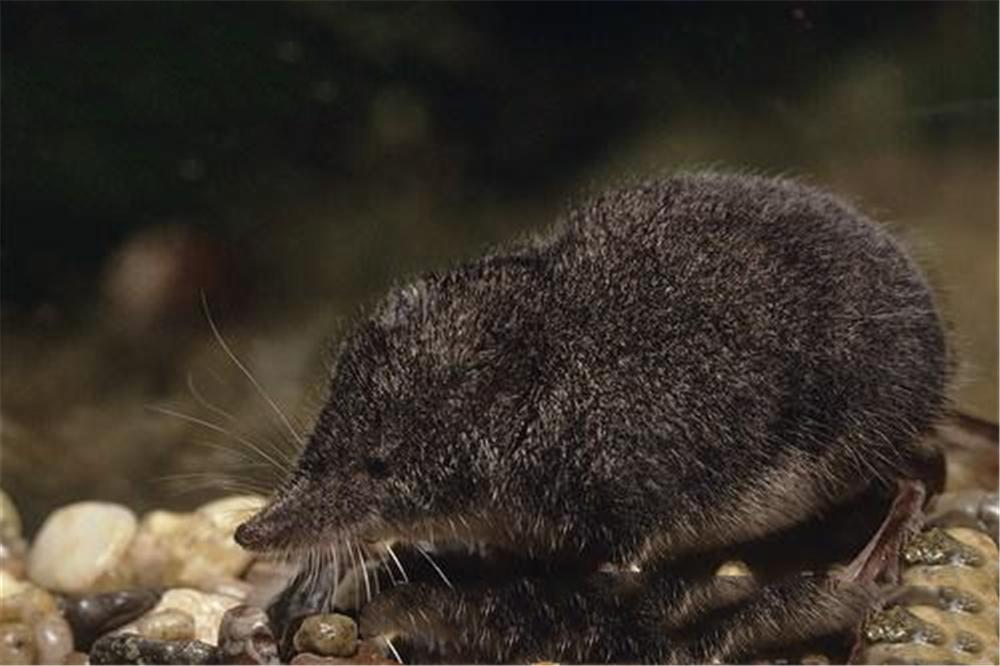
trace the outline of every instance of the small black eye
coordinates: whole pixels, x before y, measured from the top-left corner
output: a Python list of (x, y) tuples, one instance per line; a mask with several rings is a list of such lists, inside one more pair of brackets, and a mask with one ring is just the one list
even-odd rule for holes
[(389, 470), (386, 462), (380, 458), (374, 457), (367, 457), (364, 464), (366, 472), (372, 477), (376, 479), (385, 479), (389, 474)]

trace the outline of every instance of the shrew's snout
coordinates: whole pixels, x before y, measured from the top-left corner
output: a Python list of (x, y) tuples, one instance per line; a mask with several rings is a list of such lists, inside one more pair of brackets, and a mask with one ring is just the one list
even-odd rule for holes
[(249, 519), (237, 527), (234, 536), (236, 542), (246, 549), (255, 552), (261, 552), (280, 549), (291, 546), (295, 532), (295, 513), (290, 510), (292, 504), (287, 496), (276, 500)]

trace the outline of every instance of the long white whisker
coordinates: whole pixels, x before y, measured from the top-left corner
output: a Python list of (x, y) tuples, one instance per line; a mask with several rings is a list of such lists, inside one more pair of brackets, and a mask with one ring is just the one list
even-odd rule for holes
[(187, 385), (191, 394), (200, 405), (232, 422), (236, 422), (236, 417), (225, 410), (216, 406), (208, 401), (198, 389), (194, 381), (193, 373), (188, 372), (187, 377)]
[(386, 571), (393, 586), (398, 585), (398, 583), (391, 562), (384, 554), (380, 553), (376, 549), (376, 554)]
[(449, 588), (454, 589), (454, 586), (438, 565), (429, 554), (422, 547), (415, 543), (413, 544), (416, 549), (427, 561), (435, 570)]
[[(358, 566), (355, 554), (352, 548), (350, 539), (346, 539), (346, 545), (348, 553), (354, 565), (355, 580), (357, 578), (357, 568)], [(359, 598), (360, 590), (356, 581), (354, 584), (354, 591), (355, 609), (360, 608), (360, 602)]]
[(368, 571), (366, 562), (364, 558), (364, 555), (357, 541), (355, 541), (355, 547), (358, 552), (358, 556), (360, 560), (367, 598), (365, 602), (370, 602), (372, 597)]
[(399, 664), (403, 664), (404, 662), (399, 653), (394, 646), (391, 641), (388, 637), (383, 637), (387, 645), (395, 658)]
[(340, 578), (341, 580), (338, 551), (338, 547), (339, 543), (333, 543), (331, 549), (333, 562), (334, 574), (333, 594), (332, 598), (336, 601), (338, 597), (338, 593), (340, 585)]
[(208, 304), (206, 294), (202, 292), (202, 303), (205, 314), (214, 336), (220, 346), (227, 355), (249, 380), (259, 394), (277, 415), (281, 421), (299, 445), (303, 445), (303, 439), (293, 427), (284, 413), (258, 382), (255, 378), (230, 349), (221, 334), (212, 317)]
[(147, 408), (153, 411), (198, 425), (233, 438), (257, 453), (263, 458), (273, 464), (280, 470), (287, 474), (291, 472), (291, 468), (287, 463), (278, 460), (264, 451), (264, 450), (246, 438), (216, 424), (196, 417), (173, 410), (153, 405), (148, 405)]
[(393, 550), (390, 544), (386, 544), (386, 549), (390, 555), (392, 559), (396, 564), (405, 582), (409, 583), (409, 578), (402, 565), (400, 561)]

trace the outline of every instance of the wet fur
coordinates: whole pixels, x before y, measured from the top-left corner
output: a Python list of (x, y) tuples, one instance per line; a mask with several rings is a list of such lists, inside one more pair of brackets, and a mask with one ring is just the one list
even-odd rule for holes
[[(254, 550), (299, 549), (385, 539), (482, 541), (536, 558), (577, 562), (594, 572), (600, 564), (656, 570), (660, 563), (757, 539), (794, 525), (898, 477), (926, 477), (940, 460), (919, 441), (941, 414), (951, 364), (931, 293), (911, 259), (883, 229), (837, 198), (793, 181), (699, 173), (622, 187), (573, 208), (550, 232), (441, 273), (432, 273), (394, 289), (345, 341), (334, 367), (329, 396), (295, 471), (267, 509), (239, 529), (238, 540)], [(498, 595), (491, 607), (530, 606), (535, 589), (542, 627), (518, 632), (504, 657), (641, 660), (699, 659), (715, 654), (709, 646), (689, 653), (648, 641), (671, 618), (671, 607), (627, 612), (602, 605), (604, 617), (633, 617), (634, 645), (606, 655), (604, 631), (593, 652), (533, 653), (525, 647), (555, 628), (565, 613), (581, 620), (571, 631), (587, 633), (589, 610), (560, 607), (546, 587), (522, 581), (482, 593)], [(448, 625), (476, 626), (475, 603), (458, 597), (437, 607)], [(585, 575), (579, 603), (603, 604), (602, 598)], [(741, 630), (735, 623), (729, 633), (708, 633), (721, 653)], [(807, 579), (796, 580), (819, 608), (825, 593)], [(504, 632), (499, 625), (476, 635), (492, 649)], [(854, 592), (843, 592), (843, 609), (856, 607)], [(757, 595), (772, 602), (782, 597), (767, 587)], [(667, 584), (645, 577), (645, 590)], [(403, 586), (387, 597), (413, 594)]]

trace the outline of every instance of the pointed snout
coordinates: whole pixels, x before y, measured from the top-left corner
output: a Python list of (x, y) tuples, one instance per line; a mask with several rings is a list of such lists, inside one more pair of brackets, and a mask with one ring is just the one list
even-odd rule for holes
[(253, 552), (263, 552), (285, 548), (291, 546), (295, 533), (296, 517), (289, 499), (286, 495), (277, 499), (246, 521), (238, 526), (234, 535), (236, 542), (246, 549)]

